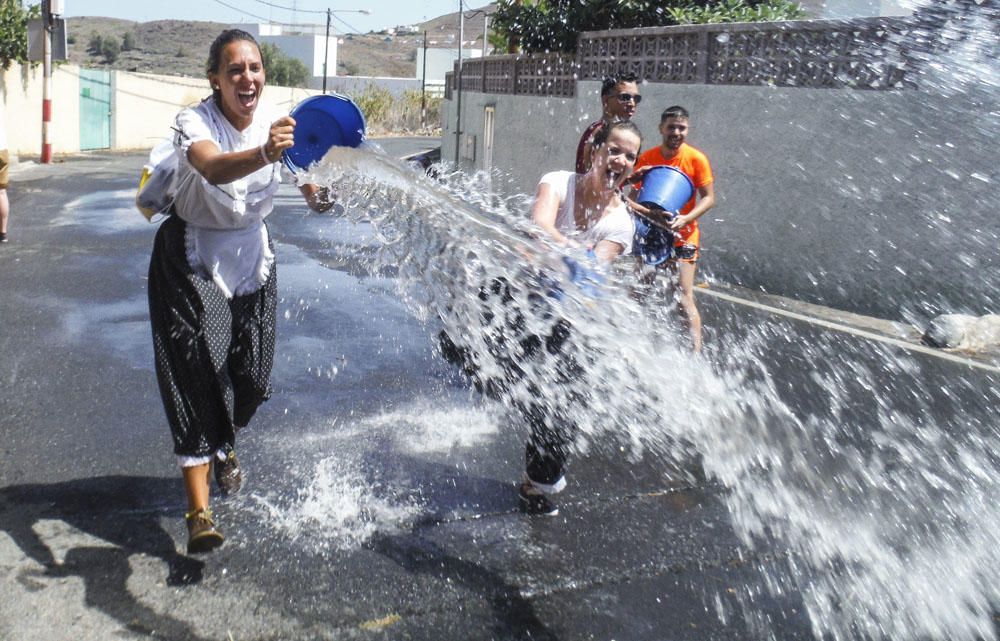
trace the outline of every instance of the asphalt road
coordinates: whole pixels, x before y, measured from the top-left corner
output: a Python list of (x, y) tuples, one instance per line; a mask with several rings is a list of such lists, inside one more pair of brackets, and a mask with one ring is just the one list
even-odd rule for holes
[[(574, 463), (572, 485), (556, 518), (531, 518), (518, 513), (514, 485), (522, 471), (523, 435), (474, 395), (436, 354), (432, 326), (409, 315), (388, 279), (337, 257), (339, 243), (365, 244), (364, 230), (345, 220), (309, 214), (291, 187), (283, 186), (271, 218), (279, 260), (279, 324), (273, 395), (240, 438), (239, 449), (247, 477), (245, 492), (213, 506), (228, 543), (212, 556), (194, 558), (184, 555), (183, 495), (156, 387), (146, 309), (146, 269), (155, 229), (131, 207), (140, 155), (97, 155), (21, 170), (12, 177), (11, 243), (0, 248), (0, 585), (0, 638), (5, 641), (132, 638), (197, 639), (683, 639), (814, 638), (798, 594), (754, 599), (754, 621), (771, 626), (765, 631), (739, 615), (742, 595), (761, 583), (759, 568), (782, 561), (784, 549), (744, 546), (735, 535), (718, 485), (698, 479), (697, 464), (679, 471), (650, 456), (625, 464), (612, 453), (596, 451)], [(433, 147), (420, 139), (389, 139), (380, 144), (394, 156)], [(959, 366), (929, 358), (928, 375), (947, 377)], [(707, 318), (740, 306), (706, 298)], [(733, 321), (712, 331), (747, 331), (743, 323)], [(818, 341), (825, 333), (786, 322)], [(774, 358), (795, 352), (787, 343)]]

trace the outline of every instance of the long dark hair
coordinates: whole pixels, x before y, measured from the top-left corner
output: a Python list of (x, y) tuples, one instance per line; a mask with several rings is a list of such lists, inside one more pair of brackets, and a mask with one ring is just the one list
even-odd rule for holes
[(599, 147), (606, 143), (612, 132), (616, 130), (624, 130), (632, 133), (638, 137), (641, 145), (642, 139), (642, 134), (639, 128), (631, 121), (621, 120), (617, 120), (601, 128), (594, 136), (592, 143), (593, 149)]
[[(260, 53), (260, 46), (253, 36), (249, 33), (243, 30), (234, 28), (223, 31), (213, 42), (210, 48), (209, 55), (206, 65), (206, 74), (219, 73), (219, 69), (221, 62), (221, 55), (226, 46), (233, 42), (242, 41), (248, 41), (254, 44)], [(213, 98), (218, 105), (220, 98), (220, 91), (213, 86)]]

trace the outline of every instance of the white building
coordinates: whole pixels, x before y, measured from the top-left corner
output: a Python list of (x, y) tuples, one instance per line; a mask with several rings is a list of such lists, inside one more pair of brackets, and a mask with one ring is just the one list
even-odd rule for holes
[(315, 89), (322, 88), (325, 62), (328, 77), (332, 78), (336, 75), (337, 61), (337, 36), (331, 29), (330, 38), (326, 37), (325, 25), (317, 25), (312, 28), (299, 26), (293, 28), (274, 24), (261, 23), (233, 25), (250, 33), (262, 44), (269, 43), (275, 45), (287, 56), (300, 60), (310, 72), (308, 87)]
[[(425, 83), (429, 91), (439, 92), (443, 95), (445, 83), (445, 74), (453, 71), (454, 65), (458, 58), (458, 49), (435, 46), (426, 48), (426, 55), (427, 63), (425, 76), (424, 69), (424, 48), (420, 46), (417, 50), (415, 77)], [(482, 49), (464, 49), (462, 53), (463, 60), (482, 57)]]

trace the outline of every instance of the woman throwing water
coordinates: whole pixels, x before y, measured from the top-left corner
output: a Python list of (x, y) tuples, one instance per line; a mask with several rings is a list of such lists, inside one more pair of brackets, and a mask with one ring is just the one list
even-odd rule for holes
[[(156, 234), (149, 272), (148, 290), (157, 379), (183, 477), (187, 498), (188, 553), (205, 553), (221, 545), (224, 538), (214, 524), (209, 504), (209, 476), (212, 470), (222, 494), (237, 492), (243, 477), (234, 450), (236, 431), (247, 425), (260, 404), (267, 399), (274, 352), (276, 313), (276, 269), (274, 247), (264, 220), (270, 213), (280, 181), (279, 160), (283, 151), (293, 146), (294, 119), (271, 112), (259, 104), (266, 79), (259, 46), (249, 33), (234, 29), (223, 32), (211, 45), (206, 71), (213, 95), (176, 116), (174, 146), (178, 156), (177, 191), (171, 212)], [(310, 208), (321, 212), (332, 205), (325, 190), (313, 185), (299, 186)]]
[[(559, 245), (591, 249), (599, 263), (607, 264), (624, 253), (630, 252), (634, 233), (634, 225), (620, 190), (637, 160), (641, 144), (641, 134), (637, 126), (628, 121), (620, 121), (603, 128), (594, 139), (591, 169), (583, 174), (566, 171), (555, 171), (544, 175), (539, 184), (531, 213), (533, 221)], [(522, 506), (527, 513), (554, 515), (559, 511), (549, 496), (561, 491), (566, 485), (564, 471), (572, 426), (557, 426), (562, 417), (552, 416), (542, 407), (534, 404), (524, 412), (531, 427), (531, 434), (526, 449), (526, 475), (518, 490)], [(564, 320), (564, 327), (553, 332), (563, 336), (560, 341), (547, 340), (550, 350), (564, 339), (569, 330)]]

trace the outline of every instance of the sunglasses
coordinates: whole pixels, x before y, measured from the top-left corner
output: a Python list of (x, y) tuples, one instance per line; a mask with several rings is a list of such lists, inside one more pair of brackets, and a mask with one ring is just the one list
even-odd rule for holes
[(641, 102), (642, 96), (638, 94), (620, 93), (616, 95), (617, 100), (622, 103), (633, 102), (637, 105)]

